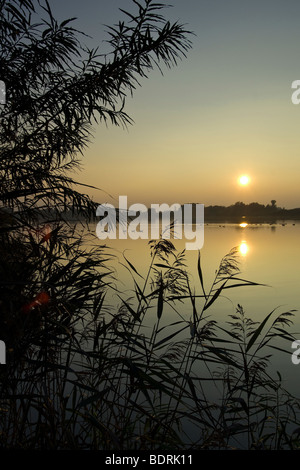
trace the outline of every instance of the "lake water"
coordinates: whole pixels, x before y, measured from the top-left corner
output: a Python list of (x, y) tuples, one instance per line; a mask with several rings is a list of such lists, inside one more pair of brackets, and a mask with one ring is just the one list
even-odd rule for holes
[[(234, 314), (238, 303), (242, 305), (248, 317), (255, 321), (261, 322), (274, 308), (278, 308), (278, 313), (290, 310), (300, 310), (300, 251), (299, 247), (300, 235), (300, 222), (289, 221), (284, 223), (247, 225), (243, 226), (236, 224), (205, 224), (204, 229), (204, 245), (201, 251), (201, 262), (206, 290), (210, 287), (221, 260), (233, 247), (238, 247), (240, 267), (241, 272), (239, 276), (245, 279), (266, 285), (266, 286), (234, 288), (227, 291), (228, 298), (220, 297), (209, 311), (210, 318), (224, 324), (230, 320), (229, 315)], [(122, 256), (123, 252), (141, 275), (145, 276), (151, 260), (148, 240), (128, 240), (106, 240), (110, 253), (117, 255), (120, 261), (126, 264)], [(300, 397), (300, 366), (294, 365), (291, 360), (293, 350), (289, 344), (284, 344), (288, 354), (279, 355), (275, 353), (271, 362), (273, 369), (281, 372), (286, 386), (294, 394)], [(127, 269), (116, 261), (114, 265), (119, 287), (130, 296), (133, 285), (131, 276)], [(200, 285), (197, 271), (197, 261), (198, 253), (194, 251), (186, 251), (186, 263), (197, 292), (201, 293)], [(288, 330), (295, 334), (296, 339), (300, 339), (300, 312), (295, 312), (294, 325)], [(164, 312), (163, 323), (167, 325), (175, 321), (174, 312), (171, 310)], [(186, 240), (171, 240), (178, 251), (184, 250)], [(188, 321), (191, 316), (191, 309), (181, 312)], [(96, 224), (90, 226), (90, 230), (95, 233)], [(136, 279), (142, 285), (141, 279), (136, 275)], [(152, 320), (156, 321), (156, 315), (154, 311)], [(96, 243), (103, 244), (103, 241), (96, 239)]]

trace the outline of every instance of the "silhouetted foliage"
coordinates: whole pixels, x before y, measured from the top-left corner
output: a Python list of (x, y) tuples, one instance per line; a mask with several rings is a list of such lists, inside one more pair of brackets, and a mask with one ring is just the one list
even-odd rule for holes
[[(132, 122), (125, 110), (125, 101), (128, 94), (132, 94), (140, 79), (146, 77), (148, 72), (155, 67), (175, 65), (191, 46), (187, 33), (181, 24), (171, 24), (161, 15), (163, 5), (146, 0), (140, 3), (133, 1), (136, 12), (123, 12), (128, 20), (108, 29), (108, 44), (110, 52), (103, 54), (97, 50), (85, 50), (80, 41), (83, 34), (72, 26), (74, 18), (57, 23), (47, 0), (0, 0), (0, 77), (6, 85), (6, 104), (0, 107), (0, 312), (1, 339), (6, 341), (8, 349), (16, 355), (34, 341), (39, 342), (39, 332), (43, 327), (47, 315), (47, 329), (53, 319), (57, 324), (55, 328), (62, 332), (60, 321), (67, 327), (73, 315), (87, 309), (104, 290), (102, 275), (96, 267), (109, 270), (103, 266), (101, 248), (88, 255), (83, 249), (81, 236), (65, 224), (72, 215), (86, 221), (95, 215), (96, 203), (81, 191), (83, 186), (73, 180), (70, 173), (79, 167), (81, 157), (92, 136), (92, 126), (109, 121), (114, 125), (126, 125)], [(84, 285), (91, 287), (85, 293)]]
[(300, 219), (300, 208), (288, 209), (277, 207), (275, 200), (272, 200), (270, 204), (265, 205), (257, 202), (253, 202), (248, 204), (239, 201), (232, 205), (226, 207), (221, 205), (207, 206), (205, 208), (205, 220), (208, 222), (230, 222), (241, 223), (245, 218), (248, 223), (265, 223), (275, 222), (279, 220)]
[[(0, 0), (1, 78), (7, 86), (7, 104), (1, 108), (0, 143), (0, 332), (7, 345), (7, 364), (0, 369), (0, 449), (87, 449), (126, 450), (202, 448), (230, 448), (241, 444), (248, 448), (299, 448), (299, 441), (290, 430), (292, 408), (292, 424), (297, 425), (299, 403), (286, 394), (281, 382), (270, 377), (265, 369), (269, 358), (263, 351), (277, 337), (289, 341), (294, 338), (283, 329), (290, 324), (293, 312), (284, 312), (274, 318), (272, 311), (258, 326), (245, 316), (240, 305), (228, 328), (219, 328), (214, 320), (208, 320), (207, 312), (228, 289), (258, 285), (240, 278), (236, 249), (222, 259), (211, 285), (207, 287), (198, 256), (199, 287), (192, 287), (183, 252), (177, 254), (172, 242), (164, 240), (150, 241), (151, 263), (145, 278), (124, 255), (133, 280), (131, 296), (116, 289), (106, 249), (89, 238), (87, 242), (75, 227), (64, 222), (62, 211), (69, 217), (72, 211), (86, 218), (94, 214), (94, 204), (88, 197), (75, 190), (69, 171), (78, 166), (77, 155), (82, 153), (90, 140), (92, 123), (109, 121), (118, 126), (132, 122), (124, 110), (125, 99), (154, 66), (174, 66), (190, 47), (186, 32), (180, 24), (171, 25), (160, 13), (164, 5), (148, 0), (132, 3), (139, 8), (137, 14), (125, 13), (130, 22), (121, 22), (109, 30), (110, 55), (82, 50), (77, 32), (68, 20), (58, 24), (53, 16), (47, 0)], [(218, 387), (221, 381), (221, 401), (211, 401), (206, 384)], [(171, 307), (177, 317), (172, 324), (162, 325), (166, 309)], [(111, 305), (105, 298), (112, 290), (120, 305)], [(152, 327), (143, 324), (155, 310), (156, 319)], [(180, 305), (184, 307), (184, 316), (179, 311)], [(241, 202), (236, 209), (245, 209)]]
[(187, 32), (180, 23), (171, 24), (160, 14), (164, 5), (145, 0), (140, 3), (134, 1), (138, 13), (123, 12), (130, 20), (109, 28), (108, 44), (112, 52), (104, 54), (95, 50), (84, 50), (80, 43), (80, 33), (72, 27), (72, 20), (66, 20), (59, 24), (54, 18), (48, 1), (16, 0), (0, 0), (0, 38), (1, 42), (0, 59), (1, 80), (5, 82), (7, 89), (7, 105), (1, 107), (0, 141), (1, 145), (0, 168), (0, 202), (5, 206), (12, 207), (18, 217), (31, 217), (51, 207), (61, 210), (69, 207), (90, 213), (95, 210), (88, 197), (74, 190), (73, 180), (68, 173), (79, 165), (78, 154), (82, 154), (91, 136), (93, 123), (110, 121), (114, 125), (126, 125), (132, 121), (125, 111), (125, 99), (154, 66), (174, 66), (191, 46)]

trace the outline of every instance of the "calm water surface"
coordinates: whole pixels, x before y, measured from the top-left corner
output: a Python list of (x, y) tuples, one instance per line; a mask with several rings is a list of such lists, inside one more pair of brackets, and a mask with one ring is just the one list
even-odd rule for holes
[[(294, 309), (299, 310), (295, 312), (294, 323), (289, 332), (295, 332), (296, 339), (300, 339), (300, 254), (299, 244), (300, 240), (300, 222), (288, 222), (284, 224), (279, 223), (275, 225), (262, 224), (242, 226), (235, 224), (210, 224), (204, 226), (204, 245), (201, 251), (201, 261), (205, 285), (208, 291), (213, 280), (221, 259), (234, 247), (238, 247), (241, 275), (245, 279), (264, 284), (268, 286), (236, 288), (227, 290), (228, 297), (219, 298), (209, 312), (211, 319), (226, 323), (230, 320), (229, 315), (234, 314), (238, 303), (242, 305), (248, 317), (256, 321), (262, 321), (274, 308), (278, 308), (278, 313)], [(147, 240), (107, 240), (110, 252), (118, 255), (119, 260), (123, 262), (122, 255), (123, 251), (141, 275), (145, 276), (151, 260), (150, 253)], [(279, 355), (275, 354), (272, 363), (274, 370), (280, 370), (289, 389), (300, 397), (300, 366), (293, 365), (291, 361), (292, 348), (286, 343), (287, 354)], [(114, 265), (120, 288), (130, 296), (133, 285), (129, 272), (122, 266), (116, 262)], [(197, 291), (201, 294), (197, 270), (197, 259), (198, 253), (194, 251), (186, 251), (186, 258), (187, 267)], [(174, 311), (164, 311), (164, 321), (166, 325), (178, 320), (175, 316)], [(185, 240), (172, 240), (177, 250), (182, 251), (185, 246)], [(189, 307), (182, 312), (183, 317), (189, 320), (191, 315), (191, 309)], [(156, 320), (156, 314), (153, 310), (152, 322)], [(142, 287), (142, 279), (136, 278)], [(89, 228), (95, 232), (95, 225)], [(149, 318), (151, 320), (151, 312)]]

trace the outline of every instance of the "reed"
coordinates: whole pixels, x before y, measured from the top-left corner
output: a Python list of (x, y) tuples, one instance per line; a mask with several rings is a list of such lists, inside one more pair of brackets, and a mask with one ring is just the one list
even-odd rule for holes
[[(1, 366), (1, 429), (0, 442), (2, 448), (41, 449), (153, 450), (164, 449), (298, 449), (299, 402), (285, 390), (279, 374), (273, 377), (270, 371), (271, 351), (285, 350), (278, 341), (289, 343), (295, 339), (289, 331), (294, 312), (271, 312), (259, 324), (248, 318), (241, 305), (237, 305), (235, 314), (228, 317), (227, 324), (219, 324), (210, 313), (215, 303), (232, 288), (247, 287), (256, 288), (259, 284), (240, 278), (237, 250), (233, 250), (222, 259), (211, 286), (206, 287), (199, 254), (197, 262), (199, 286), (192, 286), (183, 252), (177, 252), (171, 241), (159, 240), (150, 242), (151, 262), (145, 277), (125, 256), (123, 261), (132, 275), (132, 289), (128, 299), (128, 285), (123, 293), (118, 286), (116, 274), (111, 267), (112, 258), (104, 246), (95, 247), (93, 238), (88, 240), (76, 230), (58, 225), (49, 231), (47, 237), (24, 232), (18, 234), (25, 248), (22, 256), (16, 251), (13, 263), (7, 263), (6, 270), (7, 277), (6, 296), (14, 295), (7, 304), (10, 308), (2, 318), (8, 349), (7, 366)], [(17, 270), (21, 274), (18, 282), (11, 285), (10, 276)], [(173, 312), (173, 323), (163, 322), (166, 311)], [(116, 296), (120, 305), (110, 300)]]
[[(152, 0), (132, 1), (133, 13), (123, 11), (126, 19), (108, 30), (108, 55), (83, 48), (79, 40), (82, 35), (71, 26), (72, 19), (59, 22), (54, 18), (49, 1), (15, 0), (0, 0), (1, 72), (8, 85), (9, 97), (1, 108), (0, 144), (0, 331), (7, 350), (7, 364), (0, 367), (0, 448), (5, 449), (158, 449), (299, 448), (299, 402), (286, 392), (279, 376), (271, 377), (269, 351), (279, 348), (277, 341), (290, 342), (295, 338), (288, 332), (293, 312), (270, 313), (258, 325), (249, 320), (241, 306), (225, 326), (214, 319), (213, 307), (231, 288), (258, 287), (256, 283), (240, 278), (237, 253), (234, 249), (222, 259), (211, 286), (207, 286), (202, 270), (200, 254), (197, 261), (199, 284), (193, 286), (183, 252), (177, 252), (171, 241), (156, 240), (150, 242), (152, 260), (144, 277), (126, 256), (122, 261), (132, 275), (132, 285), (122, 290), (118, 283), (118, 270), (112, 270), (112, 254), (91, 235), (88, 240), (80, 228), (70, 223), (71, 217), (88, 221), (95, 215), (97, 203), (75, 189), (85, 187), (70, 176), (80, 166), (77, 156), (83, 153), (90, 140), (93, 125), (100, 121), (125, 126), (133, 122), (125, 110), (126, 100), (153, 68), (173, 67), (191, 48), (190, 34), (181, 23), (171, 23), (162, 15), (165, 5)], [(172, 311), (172, 321), (165, 321), (166, 314)]]

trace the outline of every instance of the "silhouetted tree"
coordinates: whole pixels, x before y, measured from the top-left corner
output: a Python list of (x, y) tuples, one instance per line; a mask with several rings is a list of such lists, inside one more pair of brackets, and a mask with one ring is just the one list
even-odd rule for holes
[[(47, 316), (47, 329), (50, 323), (65, 327), (74, 312), (87, 307), (87, 301), (94, 302), (103, 287), (102, 276), (94, 267), (100, 263), (101, 253), (85, 254), (78, 240), (63, 233), (65, 225), (39, 227), (36, 222), (50, 218), (60, 220), (61, 211), (78, 211), (86, 217), (95, 214), (96, 204), (78, 190), (69, 172), (79, 167), (79, 159), (92, 136), (92, 125), (109, 121), (114, 125), (126, 125), (132, 122), (125, 110), (126, 99), (154, 67), (174, 66), (191, 46), (187, 31), (178, 23), (170, 24), (161, 13), (164, 6), (151, 0), (132, 1), (137, 12), (123, 12), (127, 18), (108, 30), (108, 45), (111, 53), (102, 54), (95, 50), (85, 50), (80, 43), (80, 33), (72, 27), (70, 19), (59, 23), (54, 19), (48, 0), (0, 0), (0, 78), (6, 89), (6, 103), (0, 107), (0, 330), (12, 349), (19, 344), (26, 331), (31, 333)], [(50, 309), (45, 317), (41, 308)]]
[(276, 200), (271, 200), (272, 209), (276, 209)]
[(132, 1), (137, 9), (136, 13), (124, 12), (128, 19), (109, 29), (108, 43), (111, 49), (110, 53), (102, 54), (95, 50), (84, 50), (80, 43), (80, 33), (71, 26), (71, 19), (59, 23), (54, 19), (48, 0), (0, 0), (0, 38), (1, 42), (0, 61), (1, 80), (5, 83), (7, 94), (6, 105), (1, 107), (0, 141), (1, 145), (0, 164), (0, 204), (14, 208), (21, 218), (33, 216), (43, 208), (47, 210), (51, 207), (59, 210), (67, 208), (86, 210), (89, 214), (94, 208), (89, 198), (74, 189), (74, 181), (69, 175), (70, 170), (77, 168), (79, 164), (78, 157), (84, 150), (91, 137), (91, 124), (109, 121), (115, 125), (126, 125), (132, 121), (125, 111), (125, 99), (139, 84), (139, 79), (144, 78), (153, 67), (163, 64), (169, 67), (176, 64), (178, 59), (184, 56), (191, 45), (184, 27), (177, 23), (171, 24), (160, 14), (164, 5), (150, 0)]

